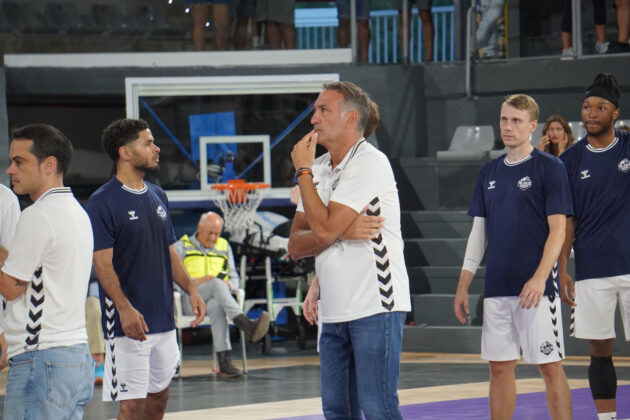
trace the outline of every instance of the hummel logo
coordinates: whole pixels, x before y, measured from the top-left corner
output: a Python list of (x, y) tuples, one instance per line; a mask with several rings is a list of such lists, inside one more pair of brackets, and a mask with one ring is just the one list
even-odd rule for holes
[(132, 211), (128, 211), (129, 217), (130, 215), (129, 220), (137, 220), (140, 218), (134, 213), (136, 213), (133, 209)]
[(489, 182), (488, 190), (491, 189), (495, 189), (495, 187), (496, 181), (494, 180), (490, 181)]
[(590, 178), (589, 170), (585, 170), (581, 171), (581, 179), (585, 179)]
[(128, 392), (128, 388), (127, 388), (126, 384), (122, 383), (120, 383), (120, 391), (121, 393), (126, 392)]

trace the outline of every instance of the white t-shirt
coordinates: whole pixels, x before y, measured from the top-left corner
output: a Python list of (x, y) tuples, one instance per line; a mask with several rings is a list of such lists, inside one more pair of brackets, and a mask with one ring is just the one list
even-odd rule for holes
[[(10, 246), (20, 214), (20, 209), (17, 197), (11, 190), (0, 183), (0, 245), (9, 251)], [(0, 335), (3, 331), (4, 319), (4, 298), (0, 296)]]
[(31, 282), (24, 294), (6, 303), (5, 336), (9, 345), (8, 358), (14, 357), (24, 352), (87, 343), (85, 324), (85, 304), (93, 254), (93, 236), (89, 217), (71, 193), (70, 188), (52, 188), (46, 192), (32, 205), (23, 211), (18, 223), (7, 261), (2, 269), (4, 273), (23, 281)]
[[(398, 192), (391, 165), (385, 155), (361, 138), (336, 168), (332, 170), (329, 152), (316, 159), (313, 166), (314, 180), (319, 196), (327, 206), (330, 200), (349, 207), (360, 213), (369, 204), (367, 213), (384, 217), (386, 222), (378, 239), (369, 240), (338, 241), (316, 256), (316, 269), (320, 285), (320, 297), (319, 316), (322, 322), (331, 323), (350, 321), (385, 312), (411, 310), (409, 284), (403, 253), (403, 241), (400, 228), (400, 210)], [(296, 211), (304, 211), (300, 201)]]

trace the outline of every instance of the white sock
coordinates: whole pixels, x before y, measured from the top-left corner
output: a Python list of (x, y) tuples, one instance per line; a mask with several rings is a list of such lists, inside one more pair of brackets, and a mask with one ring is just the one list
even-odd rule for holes
[(598, 420), (616, 420), (617, 418), (617, 413), (615, 412), (608, 412), (606, 413), (598, 413)]

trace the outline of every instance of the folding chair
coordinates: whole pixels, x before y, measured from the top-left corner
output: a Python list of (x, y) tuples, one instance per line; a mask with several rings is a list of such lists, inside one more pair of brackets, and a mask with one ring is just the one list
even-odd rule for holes
[[(178, 291), (174, 291), (174, 299), (175, 321), (180, 352), (181, 357), (183, 362), (182, 328), (190, 328), (190, 323), (195, 319), (195, 315), (184, 315), (182, 311), (182, 294)], [(247, 373), (247, 360), (245, 335), (243, 331), (239, 329), (242, 351), (243, 373)], [(238, 289), (232, 292), (236, 299), (242, 311), (244, 307), (245, 297), (245, 293), (243, 289)], [(214, 373), (218, 371), (218, 365), (214, 343), (212, 345), (212, 364)], [(211, 325), (207, 314), (199, 325), (207, 327)], [(229, 325), (234, 325), (229, 318), (228, 320)], [(181, 377), (181, 367), (177, 375)]]

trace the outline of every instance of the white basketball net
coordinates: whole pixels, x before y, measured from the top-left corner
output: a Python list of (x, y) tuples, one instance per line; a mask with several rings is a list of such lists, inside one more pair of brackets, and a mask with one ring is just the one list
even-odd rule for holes
[(219, 190), (213, 189), (210, 197), (223, 214), (224, 224), (224, 229), (232, 234), (236, 234), (244, 231), (253, 225), (256, 211), (268, 189), (269, 188), (247, 189), (236, 188), (234, 189), (229, 188), (224, 190)]

